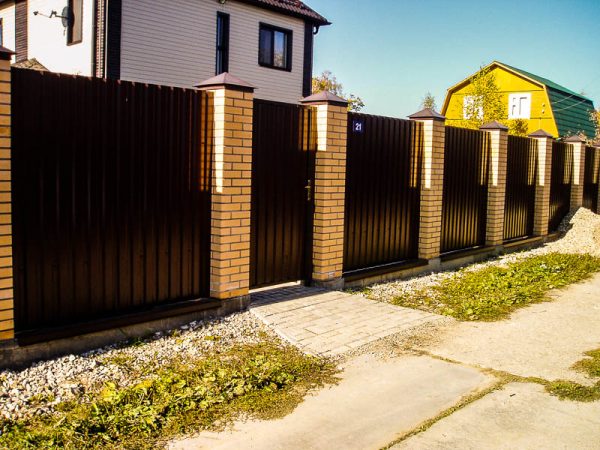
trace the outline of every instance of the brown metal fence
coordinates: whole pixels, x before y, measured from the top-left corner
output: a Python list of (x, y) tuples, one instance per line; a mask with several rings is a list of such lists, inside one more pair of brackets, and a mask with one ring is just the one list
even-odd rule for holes
[(16, 328), (18, 332), (77, 323), (190, 299), (205, 297), (209, 294), (211, 154), (207, 94), (197, 91), (13, 69), (13, 183)]
[(450, 127), (446, 127), (445, 134), (445, 157), (442, 217), (441, 252), (446, 253), (485, 245), (489, 160), (489, 134), (482, 131)]
[(585, 148), (585, 152), (584, 191), (583, 206), (597, 213), (598, 211), (598, 195), (600, 171), (600, 149), (589, 146)]
[(549, 220), (549, 231), (556, 231), (562, 220), (569, 211), (570, 207), (571, 184), (573, 177), (573, 151), (572, 146), (566, 143), (553, 141), (552, 156), (551, 179)]
[(346, 181), (344, 271), (347, 275), (360, 270), (387, 266), (418, 258), (418, 246), (421, 166), (423, 146), (422, 137), (422, 124), (412, 121), (351, 113), (348, 119), (348, 135)]
[(252, 195), (250, 272), (250, 283), (252, 287), (308, 279), (312, 270), (312, 232), (314, 159), (316, 147), (315, 113), (309, 108), (300, 105), (254, 100)]
[(523, 137), (508, 136), (506, 189), (504, 219), (504, 239), (508, 241), (533, 235), (535, 202), (536, 181), (538, 168), (537, 159), (537, 144), (535, 140)]

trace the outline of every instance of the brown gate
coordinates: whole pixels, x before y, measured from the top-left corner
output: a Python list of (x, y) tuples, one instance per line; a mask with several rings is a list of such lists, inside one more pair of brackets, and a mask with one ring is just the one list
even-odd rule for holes
[(13, 183), (16, 328), (18, 332), (60, 326), (149, 309), (164, 304), (170, 307), (179, 301), (207, 297), (209, 285), (210, 231), (210, 174), (211, 148), (206, 144), (211, 121), (206, 114), (207, 94), (197, 91), (13, 69)]
[(390, 269), (399, 263), (418, 259), (418, 246), (421, 166), (422, 156), (422, 124), (414, 121), (350, 113), (348, 120), (348, 135), (346, 177), (344, 258), (344, 275), (357, 275), (363, 271), (377, 269), (381, 270)]
[(488, 185), (489, 153), (489, 134), (483, 131), (451, 127), (447, 126), (445, 133), (445, 162), (444, 173), (442, 219), (441, 252), (446, 253), (481, 246), (485, 244)]
[(549, 216), (549, 231), (556, 231), (562, 220), (570, 210), (570, 203), (571, 187), (573, 172), (573, 151), (572, 146), (566, 143), (553, 141), (552, 158), (550, 199)]
[(252, 195), (250, 274), (251, 287), (255, 287), (309, 279), (312, 268), (311, 254), (312, 242), (313, 187), (314, 159), (316, 148), (316, 134), (313, 111), (307, 107), (291, 104), (254, 100)]
[(597, 213), (598, 213), (598, 197), (600, 168), (600, 149), (589, 146), (585, 148), (584, 192), (583, 206)]

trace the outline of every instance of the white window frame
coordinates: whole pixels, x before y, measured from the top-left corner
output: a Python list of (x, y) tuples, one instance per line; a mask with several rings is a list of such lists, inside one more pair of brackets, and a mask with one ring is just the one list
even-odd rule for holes
[[(508, 119), (531, 119), (531, 93), (524, 92), (522, 93), (513, 93), (509, 94), (508, 105)], [(526, 102), (524, 107), (523, 100), (527, 101)]]
[[(463, 99), (463, 119), (469, 120), (473, 118), (469, 116), (468, 111), (469, 107), (473, 104), (475, 100), (475, 96), (469, 95), (465, 95)], [(484, 118), (483, 117), (484, 113), (482, 105), (478, 109), (476, 118), (480, 120)]]

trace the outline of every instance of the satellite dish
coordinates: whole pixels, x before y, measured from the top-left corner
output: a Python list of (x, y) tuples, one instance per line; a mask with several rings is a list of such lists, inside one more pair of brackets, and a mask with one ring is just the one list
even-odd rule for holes
[(73, 19), (74, 19), (72, 14), (71, 9), (69, 6), (65, 6), (62, 11), (61, 16), (62, 27), (66, 28), (72, 23)]

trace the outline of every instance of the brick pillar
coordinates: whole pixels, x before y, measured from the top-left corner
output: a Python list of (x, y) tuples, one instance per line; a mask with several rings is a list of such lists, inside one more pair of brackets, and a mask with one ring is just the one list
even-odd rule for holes
[(214, 143), (211, 222), (210, 297), (223, 300), (248, 295), (250, 279), (250, 229), (253, 105), (253, 86), (227, 73), (207, 80), (196, 87), (211, 93), (214, 119)]
[(506, 184), (507, 162), (508, 128), (495, 121), (484, 125), (480, 129), (489, 133), (490, 139), (490, 165), (488, 185), (487, 215), (486, 232), (486, 246), (497, 246), (502, 245), (504, 238), (504, 216)]
[(537, 140), (538, 150), (538, 176), (536, 185), (535, 200), (534, 225), (534, 235), (539, 236), (544, 236), (548, 234), (549, 209), (550, 201), (551, 173), (553, 136), (543, 130), (538, 130), (528, 136)]
[(14, 53), (0, 46), (0, 342), (14, 340), (14, 306), (12, 256), (12, 239), (11, 168), (11, 76), (10, 59)]
[(434, 264), (439, 262), (441, 238), (442, 206), (444, 167), (445, 135), (445, 117), (431, 109), (425, 109), (408, 117), (423, 124), (423, 155), (420, 209), (419, 246), (419, 259), (431, 260)]
[(346, 162), (347, 130), (347, 101), (328, 92), (321, 92), (302, 99), (301, 103), (312, 106), (317, 110), (317, 133), (318, 143), (315, 164), (314, 195), (313, 256), (313, 266), (312, 281), (314, 285), (336, 288), (343, 287), (344, 219)]
[(572, 210), (579, 208), (583, 205), (583, 198), (585, 166), (585, 153), (586, 149), (585, 140), (578, 136), (571, 136), (564, 141), (571, 145), (573, 150), (573, 175), (571, 189), (570, 208)]

